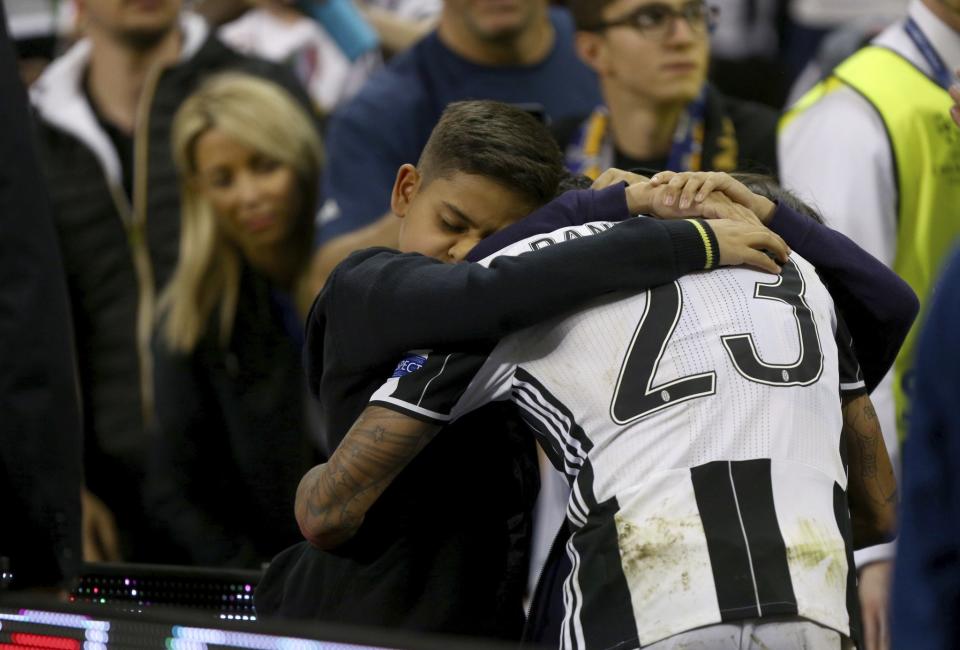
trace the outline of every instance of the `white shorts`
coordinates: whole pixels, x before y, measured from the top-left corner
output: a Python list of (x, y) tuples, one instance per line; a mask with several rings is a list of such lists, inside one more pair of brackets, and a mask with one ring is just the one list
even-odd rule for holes
[(850, 639), (836, 631), (808, 620), (796, 617), (769, 617), (707, 626), (681, 633), (644, 647), (644, 650), (839, 650), (851, 650), (855, 647)]

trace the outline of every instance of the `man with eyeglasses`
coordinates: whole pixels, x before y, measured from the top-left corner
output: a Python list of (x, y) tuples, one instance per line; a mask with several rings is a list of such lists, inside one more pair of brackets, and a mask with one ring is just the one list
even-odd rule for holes
[(717, 11), (701, 0), (568, 0), (576, 25), (576, 48), (581, 59), (599, 75), (604, 103), (587, 116), (558, 123), (554, 129), (571, 171), (593, 177), (607, 167), (684, 171), (714, 170), (762, 172), (776, 176), (776, 112), (764, 106), (724, 96), (706, 81), (709, 58), (709, 34), (717, 18)]

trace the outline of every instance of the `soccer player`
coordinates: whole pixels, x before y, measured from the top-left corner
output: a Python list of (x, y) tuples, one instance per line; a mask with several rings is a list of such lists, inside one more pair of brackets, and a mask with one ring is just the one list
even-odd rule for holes
[[(854, 435), (849, 490), (858, 498), (854, 524), (865, 544), (887, 535), (892, 521), (893, 476), (876, 419), (828, 293), (809, 263), (794, 254), (779, 277), (741, 268), (688, 276), (646, 292), (601, 298), (590, 308), (537, 325), (502, 340), (490, 353), (419, 352), (405, 358), (326, 465), (311, 470), (298, 489), (298, 518), (319, 545), (336, 545), (358, 530), (369, 505), (410, 458), (426, 445), (440, 424), (450, 422), (493, 400), (511, 400), (573, 488), (566, 517), (573, 534), (566, 548), (574, 567), (565, 582), (564, 648), (669, 647), (688, 641), (714, 643), (748, 634), (772, 647), (845, 647), (856, 628), (856, 600), (844, 435)], [(550, 243), (589, 236), (599, 225), (568, 228), (516, 242), (496, 257), (510, 257)]]
[[(787, 250), (781, 239), (762, 227), (722, 219), (711, 225), (684, 221), (629, 220), (591, 238), (570, 242), (562, 255), (550, 247), (524, 258), (506, 258), (489, 266), (441, 263), (462, 260), (475, 243), (554, 197), (563, 170), (561, 155), (543, 125), (519, 109), (492, 102), (469, 102), (449, 106), (416, 167), (404, 164), (398, 172), (391, 205), (402, 221), (400, 249), (417, 256), (379, 248), (355, 254), (336, 269), (310, 313), (305, 348), (311, 391), (321, 399), (327, 452), (331, 454), (374, 392), (408, 349), (437, 343), (464, 348), (483, 340), (492, 340), (616, 290), (648, 288), (718, 263), (733, 264), (748, 260), (775, 273), (779, 267), (758, 249), (767, 248), (783, 261)], [(279, 555), (258, 588), (256, 602), (259, 614), (486, 636), (517, 637), (523, 624), (521, 601), (527, 573), (526, 552), (530, 503), (537, 490), (533, 443), (527, 435), (511, 435), (510, 409), (493, 406), (460, 421), (390, 490), (369, 518), (365, 532), (332, 554), (303, 544)], [(537, 212), (565, 215), (591, 214), (602, 220), (620, 220), (651, 207), (648, 188), (618, 184), (599, 192), (583, 191), (566, 194)], [(469, 461), (484, 454), (483, 465)]]

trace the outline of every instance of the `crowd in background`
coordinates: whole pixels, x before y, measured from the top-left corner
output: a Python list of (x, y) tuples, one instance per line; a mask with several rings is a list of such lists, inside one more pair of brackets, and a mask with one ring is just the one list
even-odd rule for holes
[[(595, 179), (606, 169), (755, 172), (771, 175), (820, 210), (826, 221), (896, 271), (919, 295), (929, 332), (913, 329), (895, 366), (873, 395), (888, 447), (895, 459), (904, 437), (902, 566), (892, 593), (893, 544), (857, 554), (867, 648), (887, 647), (889, 600), (911, 615), (899, 634), (950, 628), (949, 612), (960, 612), (960, 495), (955, 486), (960, 440), (949, 411), (960, 391), (956, 362), (957, 263), (947, 264), (960, 224), (960, 90), (949, 91), (960, 63), (960, 3), (956, 0), (795, 0), (484, 2), (465, 0), (256, 1), (106, 0), (4, 0), (11, 40), (19, 52), (19, 75), (28, 86), (31, 126), (18, 129), (12, 151), (37, 153), (0, 186), (27, 188), (39, 207), (0, 201), (0, 213), (50, 215), (35, 222), (56, 245), (31, 258), (44, 272), (29, 297), (4, 297), (1, 311), (20, 312), (36, 326), (2, 331), (3, 351), (30, 369), (48, 364), (64, 398), (38, 405), (19, 425), (0, 423), (20, 441), (3, 449), (2, 481), (33, 496), (21, 516), (40, 511), (55, 545), (44, 557), (41, 543), (0, 546), (0, 555), (33, 558), (15, 567), (24, 586), (57, 584), (83, 559), (258, 568), (301, 538), (292, 515), (293, 496), (302, 473), (332, 452), (323, 412), (306, 385), (301, 357), (305, 316), (331, 273), (352, 252), (373, 246), (397, 247), (400, 224), (391, 190), (404, 163), (416, 163), (445, 106), (464, 99), (491, 99), (522, 106), (549, 126), (570, 172)], [(42, 488), (26, 487), (42, 453), (77, 457), (82, 439), (82, 549), (71, 546), (78, 504), (45, 505), (43, 495), (67, 491), (79, 471), (64, 471)], [(4, 285), (27, 284), (7, 264), (32, 249), (2, 251)], [(68, 338), (45, 343), (42, 330), (53, 322), (71, 327)], [(0, 95), (0, 116), (17, 90), (12, 79)], [(29, 378), (0, 384), (2, 390), (43, 381)], [(54, 567), (30, 576), (23, 565)], [(58, 423), (78, 410), (80, 425)], [(64, 297), (36, 306), (38, 294)]]

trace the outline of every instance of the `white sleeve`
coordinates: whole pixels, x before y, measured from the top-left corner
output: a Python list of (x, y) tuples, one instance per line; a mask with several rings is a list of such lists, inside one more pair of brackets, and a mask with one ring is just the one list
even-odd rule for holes
[(896, 542), (890, 542), (890, 543), (872, 546), (854, 552), (854, 561), (857, 568), (859, 570), (866, 566), (875, 562), (884, 561), (892, 561), (896, 553)]
[(369, 404), (385, 407), (434, 424), (446, 424), (490, 402), (509, 398), (512, 390), (512, 366), (499, 362), (496, 354), (444, 353), (420, 350), (411, 352), (400, 362), (392, 375), (371, 397)]
[(845, 234), (866, 250), (889, 266), (893, 263), (896, 248), (897, 196), (891, 147), (883, 121), (868, 101), (849, 88), (840, 88), (826, 96), (792, 120), (780, 133), (778, 141), (781, 179), (784, 186), (818, 209), (829, 226)]

